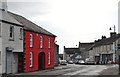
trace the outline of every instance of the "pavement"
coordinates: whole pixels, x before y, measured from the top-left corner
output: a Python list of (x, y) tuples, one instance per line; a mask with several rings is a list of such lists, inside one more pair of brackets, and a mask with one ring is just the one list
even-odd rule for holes
[[(87, 66), (82, 65), (84, 66), (80, 65), (67, 65), (69, 66), (63, 65), (59, 65), (61, 66), (54, 67), (54, 69), (50, 69), (39, 71), (32, 72), (28, 73), (22, 73), (16, 74), (17, 76), (22, 75), (43, 75), (41, 74), (45, 75), (43, 74), (50, 75), (50, 74), (52, 75), (56, 74), (54, 75), (59, 75), (60, 73), (64, 75), (62, 76), (70, 76), (74, 75), (72, 76), (76, 75), (80, 76), (82, 75), (85, 76), (83, 75), (90, 77), (88, 76), (96, 75), (100, 75), (97, 77), (107, 77), (105, 76), (109, 77), (113, 76), (111, 77), (117, 77), (117, 76), (120, 77), (120, 76), (118, 76), (119, 72), (118, 74), (119, 70), (119, 66), (117, 65), (112, 65), (98, 66), (100, 65), (92, 66), (89, 65)], [(84, 67), (84, 69), (82, 70), (78, 70), (83, 68), (80, 67)], [(5, 77), (10, 77), (8, 76), (2, 76)], [(89, 66), (89, 70), (88, 68)], [(100, 70), (101, 68), (101, 72)], [(97, 71), (98, 69), (98, 73)]]
[[(98, 74), (103, 75), (119, 75), (119, 65), (115, 64), (117, 65), (112, 66), (109, 68), (105, 69), (101, 72)], [(110, 66), (109, 64), (108, 66)]]
[(62, 69), (60, 70), (65, 69), (71, 68), (71, 66), (61, 65), (58, 66), (53, 68), (56, 70), (59, 70)]

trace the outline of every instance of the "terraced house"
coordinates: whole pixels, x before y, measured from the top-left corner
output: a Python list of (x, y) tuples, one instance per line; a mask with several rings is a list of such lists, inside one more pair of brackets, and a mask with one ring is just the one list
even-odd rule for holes
[(54, 66), (54, 45), (55, 35), (53, 35), (53, 34), (38, 26), (25, 18), (19, 15), (9, 12), (9, 14), (19, 22), (23, 24), (24, 25), (23, 30), (24, 28), (24, 50), (23, 48), (24, 54), (21, 54), (21, 57), (18, 58), (20, 58), (19, 61), (20, 59), (19, 64), (19, 71), (23, 71), (26, 72), (38, 70), (50, 68), (53, 68)]
[[(45, 69), (54, 68), (54, 51), (55, 53), (54, 45), (54, 41), (56, 36), (44, 29), (30, 21), (24, 17), (11, 12), (7, 11), (7, 3), (5, 2), (1, 4), (4, 5), (1, 7), (0, 22), (1, 23), (0, 28), (1, 33), (0, 42), (0, 62), (0, 69), (0, 73), (5, 73), (10, 74), (8, 73), (26, 72), (35, 71)], [(3, 8), (4, 7), (6, 8)]]
[(2, 3), (1, 5), (2, 5), (0, 8), (0, 74), (4, 74), (5, 73), (7, 74), (12, 73), (16, 73), (18, 70), (18, 55), (21, 53), (23, 53), (23, 33), (22, 35), (23, 31), (23, 25), (20, 23), (10, 15), (8, 14), (7, 9), (6, 3)]
[(89, 56), (90, 56), (94, 57), (94, 61), (98, 64), (106, 64), (110, 61), (114, 62), (115, 64), (118, 60), (118, 55), (117, 44), (120, 39), (120, 34), (112, 33), (111, 32), (111, 36), (108, 38), (105, 37), (100, 40), (95, 42), (94, 47), (93, 45), (92, 50), (89, 51)]

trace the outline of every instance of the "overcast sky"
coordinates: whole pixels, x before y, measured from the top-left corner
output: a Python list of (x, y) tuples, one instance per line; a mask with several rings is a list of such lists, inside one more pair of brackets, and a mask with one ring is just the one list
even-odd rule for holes
[(58, 45), (59, 43), (60, 49), (60, 53), (64, 52), (63, 51), (63, 46), (70, 47), (76, 47), (76, 45), (78, 46), (79, 41), (82, 42), (92, 42), (95, 40), (100, 39), (102, 35), (104, 35), (108, 37), (110, 32), (109, 28), (114, 26), (115, 24), (116, 26), (116, 30), (118, 33), (118, 1), (120, 1), (120, 0), (8, 0), (8, 10), (23, 16), (40, 26), (49, 31), (57, 36), (56, 39)]

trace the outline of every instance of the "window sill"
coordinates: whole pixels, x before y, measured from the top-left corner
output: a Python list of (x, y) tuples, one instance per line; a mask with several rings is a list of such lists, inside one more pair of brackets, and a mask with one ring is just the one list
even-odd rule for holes
[(14, 39), (10, 38), (9, 41), (14, 41)]
[(40, 48), (40, 49), (44, 49), (42, 48), (44, 47)]
[(33, 68), (33, 66), (29, 66), (29, 68)]
[(32, 48), (34, 47), (29, 47)]

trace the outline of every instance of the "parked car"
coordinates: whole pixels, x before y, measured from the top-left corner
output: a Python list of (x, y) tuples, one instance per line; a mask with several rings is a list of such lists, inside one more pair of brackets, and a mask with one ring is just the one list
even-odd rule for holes
[(79, 59), (78, 64), (85, 64), (85, 61), (84, 60), (80, 60)]
[(92, 65), (96, 63), (93, 61), (86, 61), (85, 64), (91, 64)]
[(76, 59), (75, 64), (85, 64), (85, 61), (83, 60), (77, 60)]
[(60, 65), (67, 65), (67, 61), (65, 60), (60, 60)]
[(74, 63), (71, 59), (70, 61), (69, 59), (68, 64), (73, 64)]
[(86, 58), (85, 63), (86, 64), (96, 64), (96, 62), (91, 58)]

